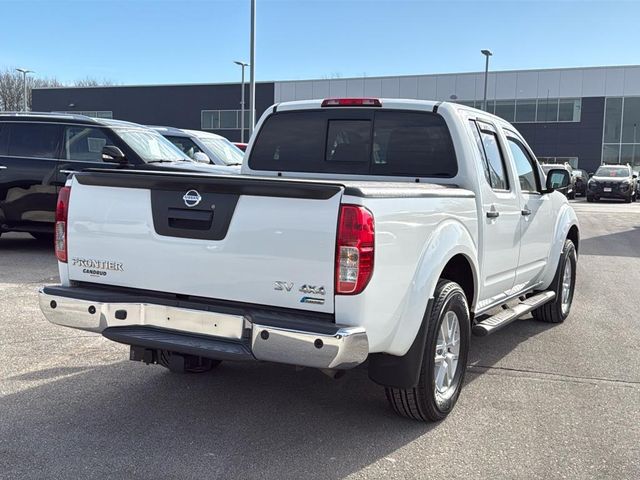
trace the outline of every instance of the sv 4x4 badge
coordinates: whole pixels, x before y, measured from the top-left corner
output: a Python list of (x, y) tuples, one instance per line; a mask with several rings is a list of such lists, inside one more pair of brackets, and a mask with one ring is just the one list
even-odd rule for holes
[[(326, 290), (324, 286), (319, 286), (304, 284), (297, 290), (301, 293), (305, 294), (300, 301), (301, 303), (322, 304), (325, 302), (324, 298), (313, 297), (308, 295), (313, 295), (326, 296)], [(291, 292), (294, 286), (293, 282), (275, 281), (274, 284), (274, 290), (278, 291)]]

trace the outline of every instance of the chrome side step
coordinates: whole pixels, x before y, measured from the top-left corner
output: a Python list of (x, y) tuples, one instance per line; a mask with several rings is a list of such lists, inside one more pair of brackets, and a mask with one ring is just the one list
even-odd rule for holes
[(535, 309), (548, 302), (554, 299), (556, 295), (554, 291), (545, 291), (529, 298), (514, 306), (506, 309), (472, 326), (472, 333), (477, 336), (486, 336), (502, 328)]

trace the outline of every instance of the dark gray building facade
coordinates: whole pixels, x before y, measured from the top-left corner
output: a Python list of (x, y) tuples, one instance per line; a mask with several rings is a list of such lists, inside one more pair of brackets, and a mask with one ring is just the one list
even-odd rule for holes
[[(576, 167), (592, 172), (602, 163), (627, 163), (640, 167), (640, 66), (623, 66), (490, 72), (487, 83), (487, 110), (515, 124), (543, 163), (567, 162)], [(239, 84), (204, 84), (199, 85), (119, 86), (114, 87), (37, 89), (33, 91), (33, 109), (40, 111), (68, 111), (121, 119), (149, 125), (162, 125), (209, 131), (223, 135), (233, 141), (240, 140), (241, 112), (240, 108), (241, 88)], [(483, 96), (485, 81), (483, 72), (448, 74), (266, 82), (256, 84), (256, 119), (272, 104), (285, 101), (337, 97), (411, 98), (450, 101), (485, 109)], [(248, 112), (245, 112), (245, 125), (248, 125)], [(248, 108), (248, 84), (245, 90)]]

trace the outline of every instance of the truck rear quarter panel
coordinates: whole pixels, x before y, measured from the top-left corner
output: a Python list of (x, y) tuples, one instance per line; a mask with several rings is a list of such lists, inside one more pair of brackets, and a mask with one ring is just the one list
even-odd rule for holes
[(471, 196), (467, 198), (452, 198), (448, 197), (377, 199), (344, 196), (343, 203), (362, 204), (374, 214), (376, 235), (374, 272), (370, 282), (363, 293), (354, 296), (338, 295), (335, 300), (336, 323), (365, 327), (369, 338), (370, 352), (384, 352), (402, 356), (409, 349), (421, 324), (428, 300), (432, 295), (441, 272), (449, 259), (458, 254), (465, 254), (477, 273), (477, 249), (476, 242), (478, 226), (475, 199)]

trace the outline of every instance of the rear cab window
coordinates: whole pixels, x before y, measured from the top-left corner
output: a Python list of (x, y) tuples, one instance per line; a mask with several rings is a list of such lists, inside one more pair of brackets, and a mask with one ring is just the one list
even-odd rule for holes
[(422, 112), (394, 110), (348, 109), (307, 110), (288, 112), (277, 112), (267, 119), (260, 131), (250, 154), (249, 165), (251, 170), (366, 175), (452, 178), (457, 174), (458, 168), (453, 144), (446, 122), (440, 115), (430, 112)]

